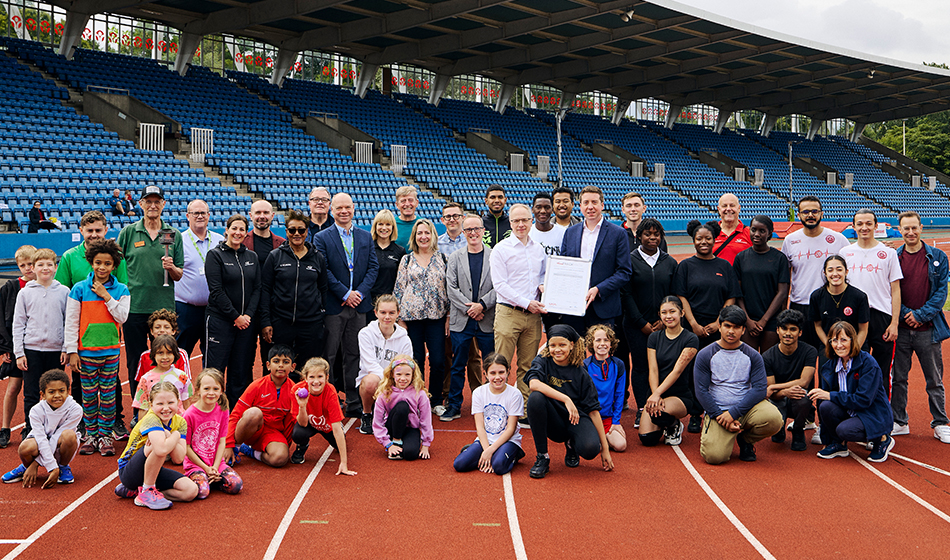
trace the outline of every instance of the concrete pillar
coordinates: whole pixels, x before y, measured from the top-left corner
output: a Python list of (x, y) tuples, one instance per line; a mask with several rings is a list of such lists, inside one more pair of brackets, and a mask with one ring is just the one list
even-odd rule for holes
[(727, 123), (733, 112), (732, 112), (731, 108), (720, 108), (718, 118), (714, 130), (715, 133), (720, 134), (725, 127)]
[(614, 113), (611, 120), (613, 124), (619, 126), (621, 122), (623, 117), (632, 103), (632, 100), (626, 100), (618, 98)]
[(772, 115), (766, 114), (766, 115), (762, 122), (759, 133), (764, 137), (768, 137), (773, 128), (777, 121), (777, 115)]
[(438, 106), (441, 99), (451, 79), (450, 75), (437, 74), (430, 90), (430, 94), (428, 102), (433, 105)]
[(850, 136), (850, 141), (857, 143), (863, 132), (866, 127), (866, 123), (860, 123), (854, 122), (854, 128)]
[(503, 84), (495, 105), (494, 111), (503, 114), (514, 92), (517, 87), (516, 85), (508, 84)]
[(297, 58), (297, 51), (281, 48), (278, 51), (277, 57), (274, 63), (273, 70), (270, 79), (270, 83), (279, 86), (281, 86), (286, 76), (289, 72)]
[(672, 129), (673, 125), (679, 117), (684, 107), (681, 105), (672, 105), (671, 103), (665, 120), (664, 127), (668, 129)]
[(809, 140), (813, 140), (818, 131), (824, 122), (823, 120), (816, 119), (812, 119), (810, 127), (806, 137)]
[(369, 88), (372, 84), (376, 74), (379, 68), (379, 64), (369, 64), (364, 62), (355, 83), (355, 94), (361, 98), (364, 98)]
[(86, 14), (73, 11), (67, 11), (66, 21), (63, 32), (59, 49), (59, 54), (70, 60), (71, 60), (81, 40), (83, 32), (90, 18), (90, 14)]
[(179, 47), (174, 64), (174, 68), (176, 72), (183, 76), (186, 74), (188, 66), (194, 57), (194, 55), (202, 40), (202, 36), (194, 33), (185, 32), (181, 34)]

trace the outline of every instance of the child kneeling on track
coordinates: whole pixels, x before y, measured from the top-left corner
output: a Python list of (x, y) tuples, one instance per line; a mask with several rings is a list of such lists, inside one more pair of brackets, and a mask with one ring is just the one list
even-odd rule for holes
[(238, 494), (244, 485), (240, 476), (224, 462), (229, 411), (228, 400), (224, 393), (224, 377), (221, 372), (213, 368), (206, 368), (200, 372), (195, 381), (198, 391), (198, 401), (186, 410), (183, 416), (187, 424), (186, 439), (186, 456), (183, 463), (184, 472), (198, 487), (198, 500), (208, 497), (212, 487), (219, 489), (227, 494)]
[(307, 361), (301, 372), (304, 379), (293, 387), (294, 400), (292, 401), (291, 414), (296, 421), (293, 427), (292, 438), (297, 446), (290, 460), (293, 464), (303, 464), (311, 438), (319, 434), (341, 455), (337, 474), (356, 475), (355, 471), (347, 470), (347, 450), (342, 424), (343, 416), (335, 388), (328, 382), (329, 364), (324, 358), (314, 357)]
[(584, 365), (596, 388), (601, 406), (600, 412), (608, 444), (611, 450), (619, 452), (625, 451), (627, 444), (625, 432), (620, 422), (625, 397), (626, 367), (620, 359), (613, 356), (619, 342), (612, 327), (600, 324), (589, 327), (585, 339), (586, 349), (593, 354), (584, 360)]
[(43, 466), (48, 474), (47, 480), (42, 484), (42, 489), (51, 488), (55, 483), (70, 484), (75, 481), (69, 465), (78, 448), (77, 428), (83, 414), (83, 409), (70, 395), (70, 378), (62, 369), (53, 369), (44, 373), (39, 380), (40, 393), (42, 400), (30, 410), (30, 422), (31, 430), (20, 445), (18, 451), (22, 464), (2, 476), (3, 483), (11, 483), (23, 480), (23, 486), (28, 488), (33, 486), (37, 480), (38, 465)]
[(229, 464), (237, 464), (240, 460), (238, 452), (256, 459), (272, 467), (283, 467), (290, 458), (289, 447), (294, 424), (291, 408), (295, 397), (292, 383), (288, 383), (288, 377), (296, 368), (293, 349), (283, 344), (275, 344), (269, 352), (267, 366), (269, 374), (252, 382), (244, 392), (230, 414), (224, 460)]
[(360, 434), (372, 434), (374, 400), (376, 391), (383, 377), (383, 371), (395, 356), (401, 354), (412, 355), (412, 343), (405, 328), (397, 323), (400, 309), (398, 299), (389, 293), (377, 296), (373, 310), (378, 320), (370, 322), (367, 326), (360, 330), (358, 335), (360, 362), (359, 372), (356, 381), (362, 403), (361, 423), (359, 429)]
[(181, 463), (186, 455), (186, 443), (187, 425), (183, 417), (177, 414), (179, 403), (178, 388), (172, 382), (162, 381), (152, 385), (149, 397), (151, 408), (134, 427), (125, 450), (118, 460), (120, 484), (115, 488), (116, 495), (122, 498), (134, 498), (135, 505), (155, 510), (163, 510), (172, 507), (172, 501), (192, 501), (197, 497), (199, 488), (191, 479), (180, 473), (163, 466), (168, 457), (174, 463)]
[(422, 373), (417, 363), (408, 355), (401, 354), (396, 356), (383, 373), (383, 379), (378, 386), (375, 396), (373, 427), (374, 435), (378, 442), (386, 448), (388, 458), (394, 460), (404, 460), (426, 459), (430, 458), (429, 449), (433, 440), (430, 403)]
[(533, 478), (543, 478), (549, 470), (548, 440), (566, 444), (565, 465), (572, 468), (579, 466), (579, 455), (590, 461), (600, 452), (604, 471), (610, 471), (614, 467), (600, 414), (600, 404), (596, 388), (583, 366), (585, 352), (576, 331), (568, 325), (554, 325), (548, 332), (547, 344), (534, 359), (525, 379), (531, 391), (527, 403), (527, 414), (538, 455), (536, 461), (529, 474)]
[(477, 437), (475, 442), (464, 447), (453, 463), (456, 472), (467, 472), (477, 469), (483, 472), (504, 475), (511, 471), (518, 460), (526, 456), (521, 446), (521, 436), (518, 420), (523, 414), (524, 400), (519, 390), (507, 383), (510, 367), (507, 359), (502, 354), (492, 353), (485, 357), (483, 364), (486, 384), (477, 387), (472, 394), (472, 410), (475, 420)]

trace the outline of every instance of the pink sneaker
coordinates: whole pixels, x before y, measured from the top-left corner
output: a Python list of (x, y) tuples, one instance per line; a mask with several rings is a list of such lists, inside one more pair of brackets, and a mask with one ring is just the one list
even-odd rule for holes
[(147, 488), (139, 487), (137, 495), (134, 500), (135, 505), (145, 507), (154, 510), (163, 510), (172, 507), (172, 502), (166, 499), (164, 496), (155, 486)]

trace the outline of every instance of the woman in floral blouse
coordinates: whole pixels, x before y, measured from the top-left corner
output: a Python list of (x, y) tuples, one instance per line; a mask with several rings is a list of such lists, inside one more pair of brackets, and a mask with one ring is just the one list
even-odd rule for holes
[(409, 243), (410, 252), (402, 258), (398, 269), (394, 293), (400, 304), (400, 320), (404, 322), (412, 344), (414, 356), (423, 372), (428, 349), (430, 378), (429, 382), (430, 402), (435, 414), (440, 415), (443, 402), (443, 387), (445, 368), (445, 343), (449, 302), (446, 289), (446, 258), (437, 250), (437, 235), (433, 222), (422, 218), (413, 227)]

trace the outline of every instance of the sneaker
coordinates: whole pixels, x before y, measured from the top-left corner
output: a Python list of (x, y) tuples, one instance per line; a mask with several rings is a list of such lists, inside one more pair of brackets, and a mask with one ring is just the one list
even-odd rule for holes
[(251, 458), (255, 458), (254, 454), (254, 450), (246, 443), (242, 443), (238, 448), (239, 453), (243, 454)]
[(638, 409), (635, 417), (634, 424), (634, 428), (638, 430), (640, 423), (640, 419), (642, 415), (643, 411), (643, 409)]
[(786, 439), (786, 430), (780, 430), (770, 438), (773, 443), (783, 443)]
[(90, 455), (96, 452), (98, 448), (96, 438), (92, 437), (87, 437), (82, 440), (82, 444), (80, 445), (79, 452), (80, 455)]
[(12, 470), (6, 473), (2, 477), (2, 482), (7, 484), (17, 482), (22, 480), (26, 469), (24, 465), (21, 464)]
[(113, 439), (108, 437), (104, 437), (99, 440), (99, 451), (101, 456), (105, 457), (109, 457), (114, 456), (116, 452)]
[(680, 445), (682, 440), (682, 434), (685, 427), (684, 423), (678, 420), (675, 424), (665, 429), (665, 445), (675, 446)]
[(574, 468), (578, 467), (580, 463), (580, 459), (578, 454), (570, 441), (565, 444), (566, 448), (565, 461), (565, 465), (570, 468)]
[(77, 436), (81, 439), (85, 438), (86, 434), (86, 430), (85, 425), (83, 420), (81, 420), (76, 430)]
[(817, 429), (811, 438), (811, 443), (815, 445), (822, 445), (822, 441), (818, 430)]
[(799, 432), (793, 432), (792, 436), (791, 451), (805, 451), (807, 448), (804, 431)]
[(530, 424), (527, 418), (526, 417), (518, 420), (518, 424), (521, 429), (530, 429)]
[(73, 474), (69, 465), (59, 465), (58, 484), (72, 484), (75, 480)]
[(31, 426), (27, 425), (20, 432), (20, 440), (21, 442), (25, 440), (29, 434), (31, 430)]
[(890, 436), (906, 435), (910, 435), (909, 425), (902, 425), (894, 422)]
[(126, 427), (123, 420), (117, 419), (114, 424), (112, 430), (113, 438), (118, 441), (123, 441), (129, 439), (129, 431)]
[(155, 486), (147, 488), (139, 488), (134, 500), (135, 505), (145, 507), (154, 510), (164, 510), (172, 507), (172, 502), (166, 499), (164, 496)]
[(121, 483), (115, 487), (114, 492), (117, 497), (122, 498), (135, 498), (138, 494), (137, 490), (127, 488)]
[(941, 425), (934, 427), (934, 437), (943, 443), (950, 444), (950, 425)]
[(529, 477), (538, 479), (543, 478), (549, 472), (550, 458), (538, 455), (535, 463), (529, 471)]
[(874, 447), (867, 460), (873, 462), (883, 462), (887, 460), (889, 452), (893, 449), (895, 442), (893, 438), (889, 435), (886, 435), (884, 441), (875, 442)]
[(432, 408), (432, 413), (436, 415), (441, 417), (444, 413), (446, 409), (446, 407), (442, 405), (438, 405)]
[(448, 407), (439, 418), (441, 422), (449, 422), (453, 420), (461, 417), (460, 410), (454, 407)]
[(361, 421), (359, 429), (359, 433), (369, 435), (373, 433), (373, 413), (361, 413)]
[(293, 453), (289, 461), (294, 464), (301, 464), (305, 462), (305, 456), (307, 451), (309, 447), (309, 443), (305, 445), (297, 444)]
[(841, 457), (848, 457), (849, 453), (847, 446), (843, 443), (831, 443), (823, 448), (822, 450), (817, 453), (818, 458), (831, 459)]
[(805, 424), (803, 429), (807, 431), (808, 430), (817, 430), (817, 425), (814, 421), (810, 421)]
[(687, 429), (689, 433), (697, 434), (701, 432), (702, 426), (702, 421), (701, 416), (691, 416), (689, 422)]
[(740, 452), (739, 455), (739, 460), (747, 462), (753, 462), (757, 460), (754, 444), (747, 442), (741, 434), (737, 438)]
[(11, 437), (11, 430), (8, 428), (0, 428), (0, 449), (8, 447)]

